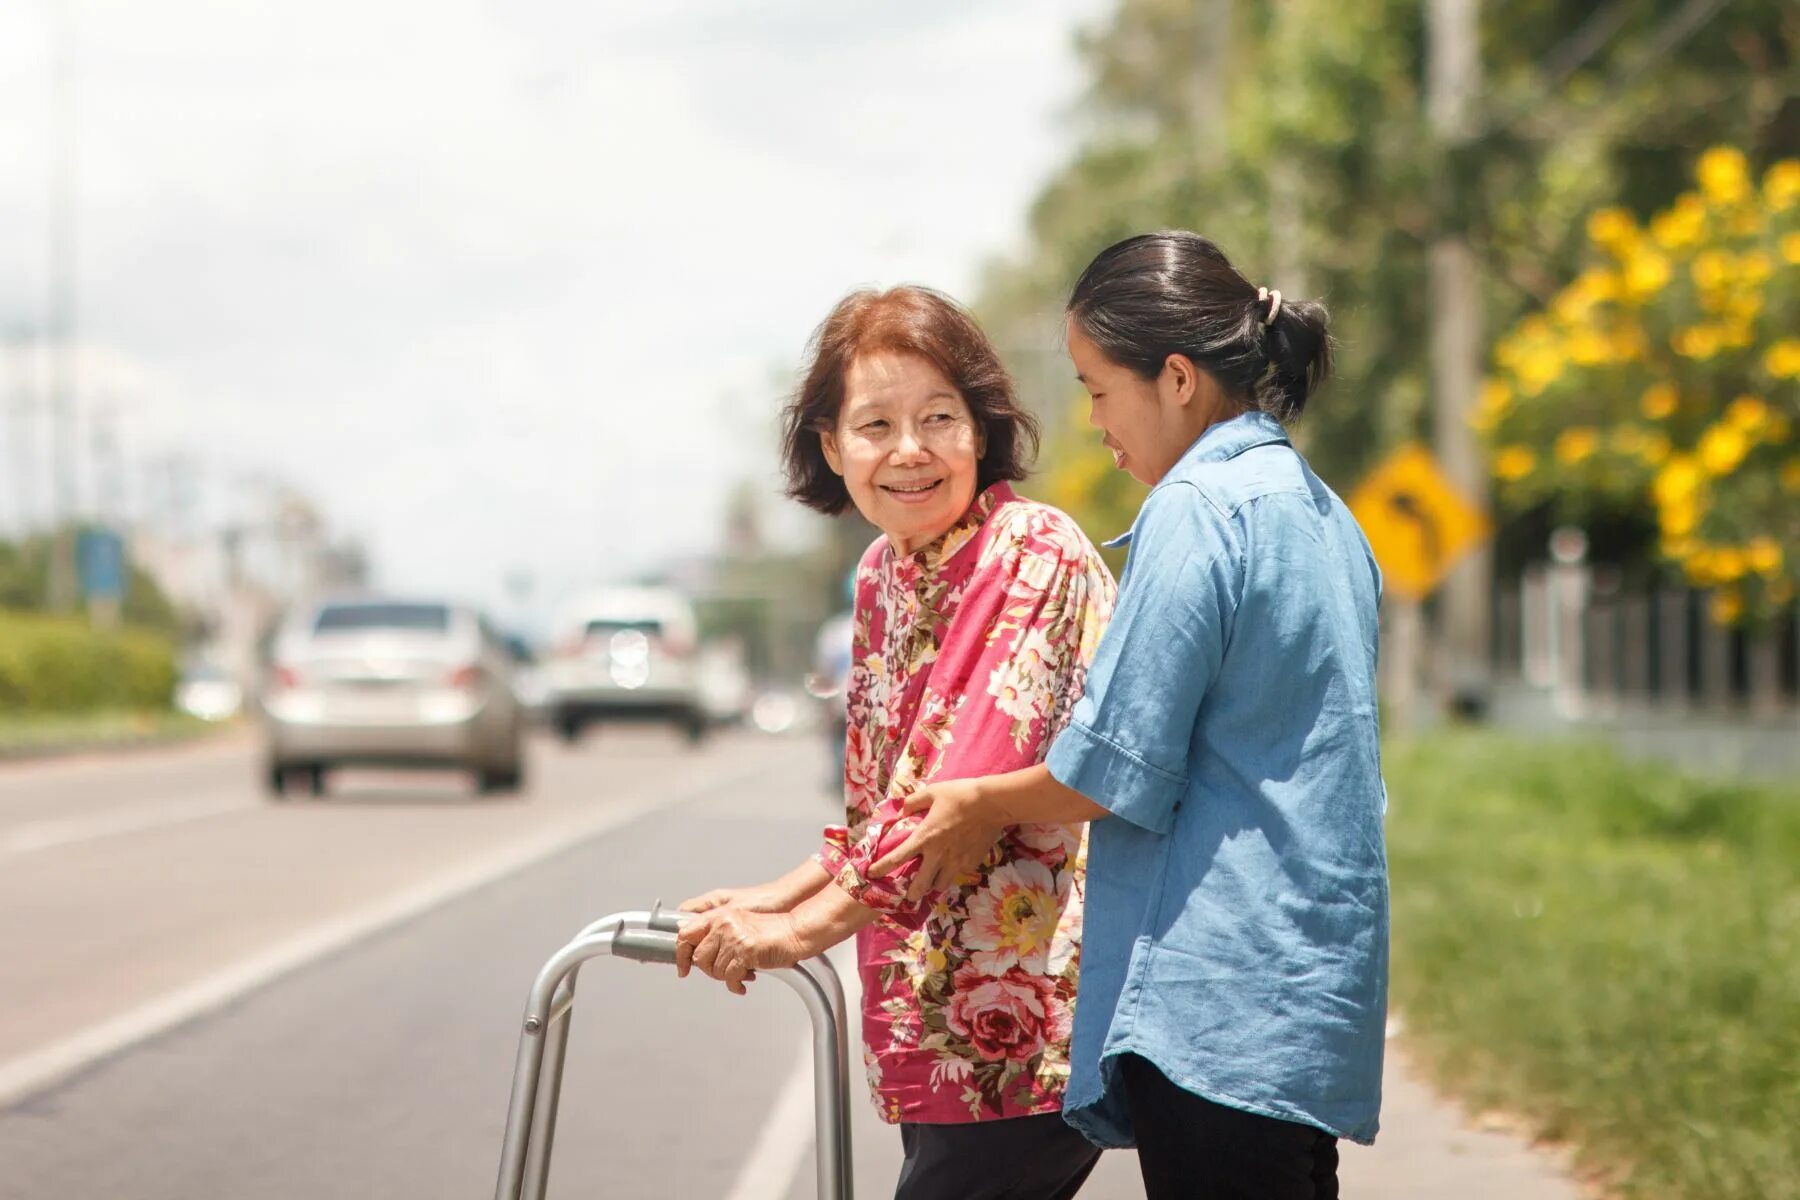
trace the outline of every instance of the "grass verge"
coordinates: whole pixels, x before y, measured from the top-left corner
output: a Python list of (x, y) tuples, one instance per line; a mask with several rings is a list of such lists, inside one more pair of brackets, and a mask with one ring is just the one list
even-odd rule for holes
[(190, 739), (219, 731), (223, 726), (174, 712), (109, 711), (77, 714), (0, 714), (0, 760), (41, 756), (56, 753), (147, 745)]
[(1697, 780), (1655, 765), (1629, 764), (1605, 747), (1568, 743), (1529, 743), (1478, 732), (1453, 732), (1390, 747), (1387, 758), (1394, 939), (1393, 999), (1406, 1016), (1409, 1046), (1441, 1083), (1476, 1106), (1523, 1115), (1542, 1135), (1576, 1145), (1579, 1162), (1623, 1197), (1707, 1200), (1795, 1200), (1800, 1197), (1800, 783), (1769, 787)]

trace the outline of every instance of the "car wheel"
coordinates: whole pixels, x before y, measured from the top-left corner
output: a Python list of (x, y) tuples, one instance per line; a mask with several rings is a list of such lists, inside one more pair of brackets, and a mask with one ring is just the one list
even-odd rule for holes
[(315, 797), (324, 797), (327, 793), (327, 768), (321, 764), (316, 764), (307, 769), (308, 781), (310, 794)]
[(704, 716), (697, 714), (692, 714), (686, 718), (683, 726), (687, 741), (692, 745), (700, 745), (706, 738), (709, 731), (708, 724)]
[(480, 770), (477, 774), (477, 788), (480, 793), (486, 795), (515, 792), (523, 786), (523, 769), (519, 762), (515, 761), (499, 768)]
[(559, 718), (557, 722), (558, 733), (562, 741), (566, 744), (572, 745), (578, 743), (583, 733), (583, 724), (580, 718), (570, 715), (566, 715)]
[(266, 789), (271, 799), (278, 801), (287, 800), (288, 769), (279, 764), (269, 763), (266, 768), (264, 781)]

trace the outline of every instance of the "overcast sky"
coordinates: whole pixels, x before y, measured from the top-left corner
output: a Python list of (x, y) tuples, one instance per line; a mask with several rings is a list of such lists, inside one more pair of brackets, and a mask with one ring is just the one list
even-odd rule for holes
[[(85, 401), (118, 408), (125, 453), (138, 464), (178, 449), (195, 457), (211, 509), (243, 496), (244, 478), (293, 480), (371, 549), (382, 585), (498, 600), (507, 570), (533, 572), (541, 599), (713, 544), (729, 483), (752, 474), (775, 492), (769, 433), (777, 382), (835, 298), (854, 285), (920, 280), (968, 296), (985, 258), (1019, 245), (1027, 204), (1070, 145), (1070, 105), (1081, 85), (1071, 39), (1106, 6), (1101, 0), (914, 0), (910, 3), (523, 0), (61, 0), (73, 14), (78, 48), (80, 299)], [(0, 328), (43, 321), (48, 140), (48, 0), (0, 4)], [(137, 478), (133, 504), (151, 503)]]

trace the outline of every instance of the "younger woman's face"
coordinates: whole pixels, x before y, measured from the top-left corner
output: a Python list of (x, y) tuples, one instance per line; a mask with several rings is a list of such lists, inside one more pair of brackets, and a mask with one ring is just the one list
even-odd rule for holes
[(1206, 399), (1199, 393), (1206, 388), (1216, 397), (1216, 385), (1184, 359), (1173, 359), (1156, 379), (1144, 379), (1133, 370), (1108, 358), (1083, 332), (1072, 316), (1066, 323), (1066, 343), (1078, 377), (1091, 397), (1090, 423), (1103, 433), (1103, 442), (1114, 455), (1116, 465), (1147, 486), (1161, 480), (1210, 423), (1210, 405), (1193, 401)]

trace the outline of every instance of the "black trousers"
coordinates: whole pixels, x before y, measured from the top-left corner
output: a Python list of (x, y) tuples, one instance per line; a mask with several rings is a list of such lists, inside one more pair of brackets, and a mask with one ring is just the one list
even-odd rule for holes
[(900, 1124), (905, 1156), (895, 1194), (896, 1200), (1067, 1200), (1075, 1195), (1098, 1161), (1100, 1150), (1063, 1122), (1060, 1112), (963, 1124)]
[(1148, 1200), (1338, 1200), (1338, 1139), (1314, 1127), (1242, 1111), (1208, 1101), (1175, 1085), (1149, 1061), (1134, 1054), (1119, 1058), (1120, 1076), (1127, 1098)]

